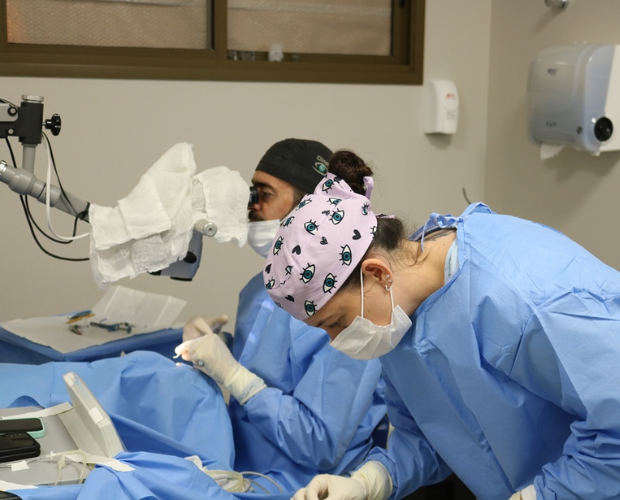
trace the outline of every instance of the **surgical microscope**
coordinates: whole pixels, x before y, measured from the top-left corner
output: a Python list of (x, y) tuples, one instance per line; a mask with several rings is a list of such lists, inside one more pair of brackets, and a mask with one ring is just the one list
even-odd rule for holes
[[(0, 159), (0, 182), (8, 185), (11, 190), (23, 196), (30, 196), (45, 204), (48, 190), (50, 206), (65, 212), (75, 218), (89, 223), (88, 211), (90, 203), (75, 196), (60, 187), (53, 185), (48, 186), (34, 175), (35, 152), (37, 147), (42, 141), (44, 129), (49, 130), (55, 137), (61, 132), (61, 117), (56, 113), (49, 119), (43, 120), (43, 96), (23, 95), (20, 107), (6, 100), (0, 98), (0, 139), (7, 139), (12, 136), (17, 137), (22, 145), (22, 168), (17, 168)], [(202, 249), (202, 235), (213, 236), (218, 232), (216, 224), (208, 220), (201, 220), (195, 224), (186, 256), (162, 270), (149, 274), (167, 276), (173, 279), (185, 281), (192, 280), (200, 264)], [(249, 206), (256, 201), (256, 191), (251, 188)]]

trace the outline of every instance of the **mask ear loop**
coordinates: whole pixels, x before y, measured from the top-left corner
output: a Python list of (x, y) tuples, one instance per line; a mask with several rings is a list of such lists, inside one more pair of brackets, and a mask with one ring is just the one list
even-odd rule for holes
[(394, 309), (394, 302), (393, 298), (392, 285), (393, 281), (390, 279), (390, 275), (387, 275), (389, 286), (388, 284), (384, 285), (387, 292), (388, 291), (389, 291), (391, 300), (392, 312)]
[(360, 277), (361, 287), (360, 285), (361, 293), (361, 316), (363, 319), (364, 307), (364, 300), (363, 281), (363, 272), (361, 264), (360, 266)]

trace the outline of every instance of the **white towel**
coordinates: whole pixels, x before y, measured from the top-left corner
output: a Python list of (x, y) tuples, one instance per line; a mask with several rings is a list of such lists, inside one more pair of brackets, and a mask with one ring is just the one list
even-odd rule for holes
[[(195, 180), (199, 182), (202, 189), (204, 208), (208, 219), (216, 224), (218, 228), (214, 238), (217, 242), (232, 242), (241, 247), (247, 242), (247, 213), (250, 190), (248, 184), (243, 180), (239, 172), (230, 170), (226, 167), (222, 166), (203, 171), (195, 176)], [(195, 193), (195, 198), (200, 198), (200, 193)]]
[(249, 196), (249, 188), (238, 173), (223, 167), (207, 170), (196, 176), (192, 145), (180, 142), (166, 152), (142, 177), (134, 189), (113, 208), (90, 204), (89, 219), (91, 225), (90, 262), (94, 277), (99, 288), (105, 289), (113, 282), (126, 277), (132, 278), (141, 273), (158, 271), (185, 257), (195, 222), (205, 219), (216, 223), (218, 228), (215, 238), (218, 242), (232, 241), (242, 247), (247, 237), (247, 204)]

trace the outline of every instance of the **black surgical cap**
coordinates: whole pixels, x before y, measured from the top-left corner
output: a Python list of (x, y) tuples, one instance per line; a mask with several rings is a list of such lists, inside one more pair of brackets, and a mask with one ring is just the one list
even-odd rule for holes
[(286, 139), (271, 146), (260, 160), (256, 170), (264, 172), (285, 181), (307, 193), (312, 193), (319, 182), (327, 172), (328, 163), (332, 153), (327, 147), (317, 141), (298, 139)]

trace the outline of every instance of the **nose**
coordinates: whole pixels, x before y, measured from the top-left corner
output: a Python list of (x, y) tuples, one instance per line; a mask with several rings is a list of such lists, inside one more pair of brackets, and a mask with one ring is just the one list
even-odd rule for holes
[(255, 203), (249, 207), (248, 215), (248, 219), (252, 222), (253, 221), (258, 221), (262, 220), (262, 219), (259, 214), (260, 210), (260, 203), (258, 202), (256, 203)]

